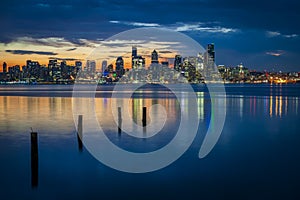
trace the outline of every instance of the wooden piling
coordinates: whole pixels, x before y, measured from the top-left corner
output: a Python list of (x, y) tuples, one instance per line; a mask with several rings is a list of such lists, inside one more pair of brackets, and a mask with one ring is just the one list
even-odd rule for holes
[(147, 123), (147, 118), (146, 120), (147, 115), (147, 111), (146, 107), (143, 107), (142, 118), (142, 123), (143, 127), (145, 127)]
[(118, 107), (118, 133), (120, 134), (122, 130), (122, 118), (121, 107)]
[(82, 136), (83, 124), (83, 117), (84, 116), (80, 115), (78, 117), (78, 125), (77, 132), (78, 130), (77, 134), (78, 148), (80, 152), (82, 151), (83, 147), (82, 139), (83, 135)]
[(38, 139), (37, 132), (33, 132), (32, 130), (31, 135), (31, 184), (33, 188), (38, 186)]

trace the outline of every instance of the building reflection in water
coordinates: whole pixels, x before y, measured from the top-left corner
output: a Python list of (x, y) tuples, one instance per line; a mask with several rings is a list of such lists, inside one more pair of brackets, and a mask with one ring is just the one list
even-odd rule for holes
[[(122, 126), (122, 132), (126, 133), (126, 130), (135, 130), (134, 126), (137, 125), (142, 126), (142, 111), (143, 107), (147, 107), (147, 125), (152, 123), (157, 124), (157, 125), (154, 129), (150, 126), (148, 127), (146, 132), (148, 136), (155, 129), (159, 129), (157, 128), (160, 127), (159, 122), (166, 122), (165, 126), (170, 127), (176, 128), (180, 123), (181, 113), (184, 112), (188, 116), (189, 109), (188, 108), (188, 101), (189, 101), (187, 97), (183, 97), (179, 99), (175, 98), (143, 98), (117, 99), (119, 105), (127, 105), (128, 108), (122, 108), (122, 114), (124, 118), (123, 112), (128, 109), (128, 118), (134, 122), (130, 124), (126, 123), (126, 119), (123, 119)], [(118, 128), (118, 108), (112, 108), (113, 102), (116, 99), (106, 98), (95, 98), (95, 109), (97, 118), (102, 129), (111, 132), (115, 132)], [(198, 98), (197, 100), (198, 104), (197, 108), (192, 108), (197, 110), (199, 122), (204, 121), (205, 115), (205, 101), (204, 92), (197, 94)], [(167, 115), (167, 119), (163, 116), (161, 109), (165, 109)], [(210, 106), (210, 102), (208, 100), (206, 103)], [(163, 108), (156, 106), (157, 104), (163, 107)]]
[[(246, 107), (248, 103), (250, 115), (254, 116), (263, 111), (264, 115), (268, 115), (270, 117), (278, 117), (280, 118), (288, 114), (289, 110), (291, 110), (295, 111), (296, 115), (298, 114), (298, 97), (278, 96), (268, 96), (254, 97), (250, 96), (250, 97), (241, 98), (245, 100), (245, 105)], [(243, 108), (243, 106), (239, 105), (239, 109)], [(244, 113), (241, 110), (240, 111), (240, 113)], [(244, 110), (245, 113), (248, 110)]]
[(298, 97), (277, 96), (276, 96), (271, 96), (268, 98), (270, 102), (269, 105), (269, 116), (272, 117), (276, 116), (277, 117), (283, 117), (283, 116), (288, 114), (289, 102), (291, 105), (296, 111), (297, 113), (297, 103), (295, 103), (294, 98), (298, 99)]
[(240, 95), (239, 100), (239, 106), (240, 110), (239, 114), (242, 119), (243, 114), (243, 110), (244, 98), (242, 95)]
[[(50, 97), (34, 97), (12, 96), (0, 96), (0, 125), (3, 130), (11, 130), (23, 132), (31, 127), (37, 130), (48, 130), (48, 128), (64, 130), (66, 126), (74, 129), (72, 110), (72, 98)], [(228, 97), (227, 105), (232, 109), (235, 109), (241, 118), (248, 113), (252, 116), (262, 113), (271, 117), (282, 117), (292, 111), (298, 114), (298, 97), (292, 97), (276, 95), (264, 96), (244, 96), (240, 95), (232, 98)], [(129, 113), (134, 122), (141, 125), (142, 113), (142, 108), (145, 107), (149, 108), (153, 105), (158, 104), (162, 105), (167, 111), (170, 122), (175, 122), (176, 118), (179, 118), (181, 112), (188, 112), (188, 99), (182, 98), (178, 99), (174, 98), (131, 98), (129, 104)], [(111, 98), (95, 98), (95, 108), (97, 116), (101, 116), (102, 122), (108, 126), (115, 127), (116, 125), (113, 118), (111, 108)], [(210, 99), (206, 97), (203, 92), (197, 92), (197, 98), (198, 105), (197, 110), (200, 121), (204, 120), (206, 116), (205, 106), (210, 111)], [(158, 107), (153, 107), (153, 113), (155, 118), (160, 120), (159, 112), (157, 111)], [(147, 123), (151, 122), (150, 112), (148, 110), (147, 119)], [(179, 106), (181, 102), (182, 107)]]
[[(128, 105), (129, 107), (129, 116), (128, 117), (132, 119), (135, 124), (142, 126), (142, 111), (143, 107), (147, 107), (147, 124), (151, 123), (151, 120), (157, 121), (158, 120), (163, 120), (158, 111), (159, 107), (152, 107), (150, 113), (150, 106), (158, 104), (164, 107), (168, 115), (169, 122), (174, 123), (179, 116), (180, 118), (180, 107), (179, 103), (176, 99), (170, 98), (171, 99), (164, 98), (166, 99), (160, 98), (148, 98), (144, 99), (140, 98), (133, 98), (129, 99), (118, 99), (119, 105)], [(105, 98), (101, 99), (95, 99), (95, 106), (96, 114), (101, 125), (102, 125), (109, 129), (116, 125), (112, 112), (116, 112), (117, 108), (113, 108), (112, 107), (112, 98)], [(124, 101), (129, 101), (128, 104)], [(112, 109), (115, 109), (116, 111), (112, 111)], [(122, 109), (127, 109), (126, 107)], [(121, 111), (124, 112), (124, 110)]]
[(228, 111), (234, 111), (239, 114), (241, 119), (244, 115), (256, 116), (261, 114), (266, 115), (269, 117), (277, 117), (281, 118), (287, 115), (291, 111), (298, 115), (298, 97), (280, 96), (276, 95), (266, 96), (244, 96), (240, 95), (238, 96), (227, 96), (227, 101)]
[[(9, 132), (11, 129), (15, 132), (22, 132), (29, 131), (32, 126), (34, 130), (38, 130), (42, 134), (49, 131), (49, 127), (56, 131), (74, 127), (73, 119), (72, 114), (72, 109), (71, 98), (51, 97), (36, 97), (14, 96), (0, 96), (0, 128)], [(62, 131), (61, 134), (65, 134)]]
[(197, 92), (197, 99), (198, 107), (197, 109), (198, 113), (198, 117), (201, 122), (204, 120), (204, 92)]

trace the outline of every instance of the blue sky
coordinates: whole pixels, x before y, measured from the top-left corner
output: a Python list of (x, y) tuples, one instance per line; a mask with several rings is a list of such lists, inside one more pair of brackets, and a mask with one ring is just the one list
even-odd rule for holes
[[(61, 55), (59, 48), (65, 47), (66, 56), (71, 59), (72, 54), (66, 54), (82, 46), (88, 47), (119, 32), (138, 27), (154, 27), (169, 28), (186, 34), (194, 39), (204, 46), (208, 43), (215, 43), (217, 65), (222, 64), (234, 66), (241, 62), (250, 68), (260, 70), (266, 69), (270, 70), (295, 71), (300, 71), (300, 62), (299, 58), (300, 52), (300, 12), (300, 2), (295, 0), (281, 0), (277, 1), (263, 0), (242, 1), (238, 0), (167, 0), (163, 1), (151, 0), (139, 0), (125, 1), (113, 0), (109, 1), (93, 0), (54, 0), (50, 1), (34, 0), (11, 0), (0, 2), (0, 23), (1, 27), (0, 40), (1, 62), (5, 61), (10, 56), (18, 56), (38, 58), (37, 55), (46, 56)], [(34, 48), (34, 45), (39, 45), (39, 49)], [(56, 49), (49, 48), (54, 46)]]

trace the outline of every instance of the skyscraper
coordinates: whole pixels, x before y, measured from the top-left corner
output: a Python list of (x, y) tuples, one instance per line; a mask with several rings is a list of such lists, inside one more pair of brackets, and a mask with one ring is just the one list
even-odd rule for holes
[(155, 49), (152, 53), (151, 58), (151, 63), (156, 63), (157, 65), (158, 61), (158, 54)]
[(110, 73), (113, 73), (113, 64), (109, 64), (107, 67), (107, 71)]
[(65, 60), (63, 60), (62, 62), (61, 60), (60, 66), (61, 74), (63, 78), (67, 78), (66, 77), (68, 73), (68, 69), (67, 64)]
[(124, 68), (124, 61), (122, 57), (121, 56), (117, 58), (116, 63), (116, 73), (118, 77), (122, 77), (124, 74), (125, 73)]
[(82, 70), (82, 62), (80, 61), (76, 61), (75, 64), (76, 73), (77, 73)]
[(93, 60), (87, 60), (86, 68), (88, 72), (90, 72), (94, 73), (96, 70), (96, 62)]
[(134, 67), (134, 60), (137, 56), (137, 47), (136, 46), (132, 46), (132, 70)]
[(3, 73), (7, 73), (7, 65), (5, 61), (3, 64)]
[(214, 61), (215, 61), (215, 53), (214, 44), (212, 43), (213, 44), (208, 44), (207, 49), (208, 54), (210, 58)]
[(132, 63), (132, 69), (138, 70), (143, 69), (144, 69), (145, 65), (145, 58), (144, 58), (141, 56), (137, 56), (133, 58)]
[(176, 71), (180, 71), (181, 70), (182, 62), (182, 56), (180, 55), (176, 55), (175, 57), (174, 64), (174, 68)]
[(108, 61), (104, 60), (102, 62), (102, 72), (103, 74), (106, 70), (107, 66), (107, 62)]
[(215, 70), (215, 53), (214, 44), (212, 43), (213, 44), (208, 44), (206, 50), (204, 58), (205, 62), (204, 62), (205, 64), (206, 80), (211, 79), (213, 74), (214, 74)]
[(48, 66), (51, 70), (52, 67), (56, 67), (57, 65), (57, 60), (49, 60)]
[(213, 44), (209, 44), (207, 45), (206, 54), (206, 59), (207, 67), (213, 67), (215, 62), (215, 53), (214, 44), (212, 43)]
[(50, 59), (48, 65), (48, 76), (52, 77), (50, 79), (51, 81), (53, 77), (57, 75), (58, 75), (59, 71), (59, 67), (58, 63), (56, 59)]
[(29, 74), (31, 74), (33, 77), (38, 78), (39, 76), (40, 65), (39, 62), (35, 61), (27, 60), (26, 63)]
[(136, 57), (137, 55), (137, 48), (138, 47), (134, 46), (132, 48), (132, 58)]

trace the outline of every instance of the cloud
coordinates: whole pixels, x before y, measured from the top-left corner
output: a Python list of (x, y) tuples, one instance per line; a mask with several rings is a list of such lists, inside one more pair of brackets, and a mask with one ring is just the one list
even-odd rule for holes
[(144, 40), (120, 40), (116, 39), (118, 40), (109, 40), (101, 41), (100, 44), (101, 46), (106, 47), (119, 47), (117, 48), (123, 47), (138, 46), (140, 44), (144, 44), (147, 42)]
[(35, 5), (38, 7), (45, 8), (49, 8), (51, 6), (48, 4), (43, 3), (39, 3)]
[(204, 23), (202, 23), (198, 22), (198, 23), (189, 24), (183, 23), (178, 23), (173, 27), (175, 27), (175, 31), (181, 32), (196, 31), (212, 33), (233, 33), (238, 31), (237, 29), (224, 27), (220, 26), (212, 26), (204, 25)]
[(113, 20), (108, 22), (115, 24), (120, 24), (132, 26), (143, 27), (159, 27), (160, 25), (156, 23), (150, 23), (138, 22), (134, 22), (118, 21)]
[(38, 38), (29, 37), (25, 36), (27, 37), (20, 37), (16, 38), (15, 42), (20, 43), (27, 44), (40, 45), (45, 46), (62, 47), (74, 46), (74, 44), (68, 41), (64, 38), (60, 37), (56, 37)]
[(108, 22), (110, 22), (111, 23), (118, 24), (122, 23), (119, 21), (112, 20)]
[(276, 56), (274, 57), (279, 57), (283, 55), (284, 54), (286, 53), (282, 50), (277, 50), (275, 51), (270, 51), (266, 52), (267, 55)]
[(149, 23), (135, 22), (117, 21), (113, 20), (115, 21), (110, 21), (110, 23), (117, 24), (127, 25), (131, 26), (142, 27), (158, 27), (170, 29), (180, 32), (196, 31), (212, 33), (231, 33), (239, 31), (237, 29), (229, 28), (218, 26), (204, 26), (204, 23), (199, 22), (190, 24), (186, 23), (182, 23), (182, 22), (174, 24), (170, 24), (162, 25), (155, 23)]
[(291, 38), (295, 38), (299, 36), (300, 35), (294, 34), (283, 34), (277, 31), (266, 31), (266, 36), (271, 38), (274, 37), (278, 37)]
[(290, 35), (283, 35), (284, 37), (289, 38), (295, 38), (299, 36), (296, 34), (292, 34)]
[(48, 46), (60, 48), (61, 47), (73, 47), (69, 49), (74, 49), (74, 46), (79, 47), (91, 47), (93, 48), (98, 46), (100, 39), (95, 40), (81, 39), (72, 39), (68, 40), (62, 37), (47, 37), (37, 38), (29, 37), (25, 36), (27, 37), (20, 37), (16, 38), (13, 42), (19, 43), (27, 45), (31, 45)]
[(281, 33), (274, 31), (267, 31), (266, 34), (268, 37), (276, 37), (281, 35)]
[(78, 48), (71, 48), (69, 49), (65, 50), (67, 51), (73, 51), (77, 49)]
[(178, 45), (181, 43), (177, 41), (152, 41), (151, 39), (150, 44), (157, 45)]
[(93, 48), (97, 47), (100, 43), (101, 40), (102, 42), (102, 39), (93, 40), (83, 39), (79, 39), (75, 40), (72, 41), (74, 45), (75, 43), (78, 47), (81, 46), (89, 47)]
[(44, 51), (38, 51), (22, 50), (6, 50), (4, 51), (12, 54), (21, 55), (29, 55), (33, 54), (44, 55), (57, 55), (57, 53)]
[(68, 61), (77, 61), (82, 59), (74, 58), (68, 58), (54, 57), (49, 57), (49, 59), (59, 60), (63, 61), (61, 60)]
[(166, 50), (162, 50), (157, 53), (165, 54), (172, 53), (174, 52)]
[(145, 23), (137, 22), (133, 22), (132, 25), (135, 26), (150, 27), (159, 27), (160, 25), (156, 23)]

